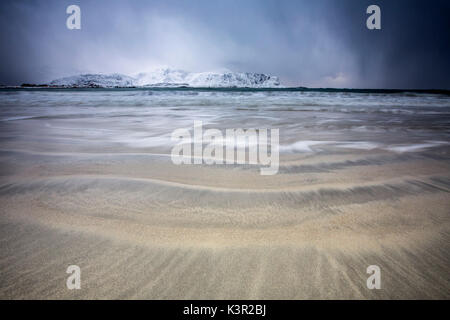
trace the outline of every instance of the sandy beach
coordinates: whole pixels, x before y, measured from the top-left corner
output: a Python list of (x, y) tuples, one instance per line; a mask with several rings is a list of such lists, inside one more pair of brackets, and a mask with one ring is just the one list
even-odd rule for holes
[[(164, 146), (141, 147), (105, 142), (87, 134), (89, 128), (94, 128), (86, 117), (77, 122), (85, 124), (87, 139), (81, 144), (73, 131), (67, 131), (74, 122), (58, 116), (54, 118), (22, 119), (1, 122), (0, 179), (0, 299), (430, 299), (450, 299), (450, 145), (443, 143), (416, 149), (409, 152), (388, 147), (359, 148), (360, 144), (312, 146), (310, 152), (287, 152), (280, 155), (279, 174), (263, 177), (256, 167), (233, 165), (173, 165)], [(66, 285), (68, 265), (78, 265), (81, 269), (81, 290), (68, 290)], [(378, 265), (381, 270), (381, 290), (369, 290), (366, 285), (368, 265)], [(447, 132), (448, 127), (437, 128), (430, 125), (429, 131), (435, 135)], [(297, 131), (283, 144), (290, 145), (301, 137)], [(280, 132), (293, 130), (289, 124), (280, 124)], [(405, 137), (414, 140), (415, 136), (406, 132)], [(278, 113), (281, 122), (289, 119)], [(111, 127), (117, 128), (118, 124), (111, 122)]]

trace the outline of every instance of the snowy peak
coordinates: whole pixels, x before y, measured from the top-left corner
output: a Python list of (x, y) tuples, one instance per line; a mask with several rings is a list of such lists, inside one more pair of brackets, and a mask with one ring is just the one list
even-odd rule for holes
[(189, 74), (188, 72), (181, 70), (175, 70), (167, 68), (161, 68), (155, 70), (151, 72), (144, 73), (140, 73), (135, 77), (136, 81), (135, 82), (137, 86), (148, 86), (171, 85), (178, 85), (189, 86), (189, 83), (186, 82), (186, 79)]
[(230, 73), (232, 72), (220, 74), (218, 73), (205, 73), (189, 74), (188, 81), (192, 86), (221, 87), (275, 87), (280, 86), (279, 78), (268, 75), (255, 73)]
[(51, 82), (50, 85), (54, 86), (77, 87), (160, 87), (171, 86), (206, 87), (216, 88), (225, 87), (239, 87), (262, 88), (281, 87), (278, 77), (257, 73), (213, 72), (192, 73), (181, 70), (177, 70), (166, 68), (161, 68), (147, 73), (140, 73), (133, 77), (120, 74), (85, 74), (58, 79)]
[(255, 73), (213, 72), (191, 73), (181, 70), (175, 70), (167, 68), (162, 68), (148, 73), (141, 73), (137, 75), (137, 85), (142, 86), (153, 86), (161, 84), (176, 85), (184, 85), (192, 87), (276, 87), (280, 86), (280, 82), (278, 78), (270, 75)]
[(119, 74), (83, 74), (81, 75), (66, 77), (51, 81), (50, 84), (52, 86), (77, 87), (130, 87), (134, 86), (135, 79), (131, 77), (125, 75)]

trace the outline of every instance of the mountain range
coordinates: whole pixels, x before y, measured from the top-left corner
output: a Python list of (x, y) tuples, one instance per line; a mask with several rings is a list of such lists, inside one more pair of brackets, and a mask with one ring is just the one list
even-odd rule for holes
[(265, 88), (282, 87), (278, 77), (260, 73), (219, 72), (208, 72), (194, 73), (181, 70), (166, 68), (160, 68), (151, 72), (141, 73), (134, 76), (129, 76), (117, 73), (109, 74), (84, 74), (66, 77), (54, 80), (49, 83), (50, 86), (73, 87), (103, 87), (107, 88), (116, 87), (205, 87), (211, 88), (234, 87)]

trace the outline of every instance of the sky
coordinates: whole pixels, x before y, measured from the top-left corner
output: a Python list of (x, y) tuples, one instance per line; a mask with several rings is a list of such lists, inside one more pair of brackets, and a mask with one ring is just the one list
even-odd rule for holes
[[(381, 0), (138, 0), (15, 0), (0, 2), (0, 84), (13, 85), (24, 83), (44, 83), (60, 77), (86, 73), (120, 73), (131, 75), (161, 67), (167, 67), (195, 72), (215, 71), (256, 72), (278, 76), (284, 85), (315, 87), (450, 89), (450, 1)], [(377, 4), (381, 10), (381, 30), (369, 30), (366, 26), (367, 6)], [(81, 8), (81, 30), (68, 30), (66, 8), (74, 3)]]

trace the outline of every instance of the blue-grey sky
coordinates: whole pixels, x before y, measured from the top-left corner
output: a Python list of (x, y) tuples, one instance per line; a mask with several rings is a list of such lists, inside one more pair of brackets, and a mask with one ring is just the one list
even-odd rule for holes
[[(116, 72), (131, 75), (164, 66), (197, 72), (227, 69), (233, 71), (266, 73), (279, 76), (284, 84), (294, 86), (374, 88), (450, 88), (450, 0), (424, 1), (404, 0), (152, 0), (17, 0), (0, 2), (0, 28), (1, 58), (0, 84), (43, 83), (59, 77), (83, 73), (109, 73)], [(375, 3), (381, 7), (381, 30), (367, 30), (366, 25), (366, 7)], [(66, 7), (75, 3), (81, 7), (81, 30), (66, 29)]]

